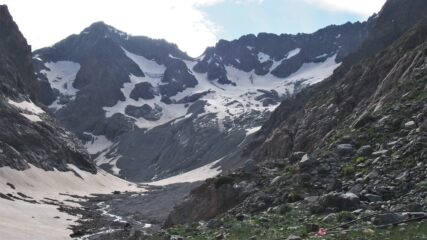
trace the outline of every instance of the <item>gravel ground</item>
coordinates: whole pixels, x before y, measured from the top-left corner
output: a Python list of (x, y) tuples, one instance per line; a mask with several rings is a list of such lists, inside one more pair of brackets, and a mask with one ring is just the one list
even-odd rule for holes
[(128, 239), (132, 236), (146, 235), (161, 230), (162, 224), (176, 203), (183, 199), (186, 195), (200, 183), (183, 183), (159, 187), (157, 186), (145, 186), (148, 192), (140, 193), (127, 192), (105, 195), (97, 195), (86, 199), (81, 208), (61, 208), (61, 210), (73, 215), (78, 214), (82, 216), (75, 226), (72, 226), (73, 233), (72, 237), (76, 239)]

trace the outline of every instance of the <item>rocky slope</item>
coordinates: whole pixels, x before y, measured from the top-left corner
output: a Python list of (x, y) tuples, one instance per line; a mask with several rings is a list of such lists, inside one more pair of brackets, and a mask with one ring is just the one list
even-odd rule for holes
[[(136, 181), (148, 181), (195, 169), (233, 154), (238, 146), (247, 139), (247, 135), (256, 131), (283, 99), (304, 87), (318, 82), (331, 75), (344, 57), (358, 49), (376, 19), (372, 17), (368, 22), (331, 26), (311, 34), (286, 35), (263, 34), (246, 36), (234, 41), (221, 41), (214, 47), (208, 48), (202, 56), (196, 59), (191, 58), (181, 51), (174, 45), (161, 40), (131, 36), (101, 22), (95, 23), (77, 35), (73, 35), (49, 48), (34, 51), (34, 62), (41, 87), (39, 93), (41, 100), (55, 115), (63, 126), (69, 129), (83, 140), (99, 166), (117, 175)], [(222, 164), (228, 168), (237, 165), (237, 161)]]
[[(202, 185), (177, 206), (166, 222), (167, 226), (207, 219), (213, 215), (209, 209), (217, 209), (216, 214), (224, 213), (224, 209), (197, 193), (212, 189), (215, 197), (225, 196), (236, 206), (227, 206), (228, 212), (205, 225), (201, 223), (170, 229), (169, 233), (201, 238), (238, 239), (262, 236), (274, 239), (299, 239), (312, 236), (322, 225), (333, 230), (325, 239), (379, 239), (386, 236), (396, 239), (421, 239), (425, 237), (427, 228), (425, 222), (390, 231), (372, 230), (375, 226), (379, 226), (426, 218), (427, 204), (426, 173), (427, 145), (427, 94), (427, 21), (425, 17), (427, 5), (424, 1), (389, 0), (376, 18), (376, 23), (360, 50), (344, 60), (343, 64), (328, 80), (303, 90), (294, 97), (287, 99), (280, 105), (247, 146), (243, 154), (248, 159), (253, 158), (243, 168), (230, 175), (221, 176)], [(244, 201), (232, 201), (242, 192), (249, 193)], [(235, 195), (227, 196), (229, 188), (234, 188)], [(188, 217), (186, 208), (192, 205), (192, 214)], [(339, 225), (355, 219), (359, 219), (347, 225)], [(351, 227), (349, 231), (342, 230)]]
[(0, 60), (0, 147), (0, 167), (7, 166), (16, 169), (23, 170), (28, 168), (30, 164), (48, 170), (57, 169), (63, 171), (67, 170), (67, 164), (73, 164), (84, 170), (95, 173), (96, 169), (83, 147), (75, 143), (71, 134), (57, 126), (54, 120), (42, 109), (37, 104), (37, 82), (33, 72), (31, 50), (9, 13), (6, 6), (0, 6), (0, 49), (1, 53)]

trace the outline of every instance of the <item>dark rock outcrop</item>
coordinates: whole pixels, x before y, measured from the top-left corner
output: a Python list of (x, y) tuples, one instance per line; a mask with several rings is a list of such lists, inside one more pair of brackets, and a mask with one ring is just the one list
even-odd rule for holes
[(152, 85), (148, 82), (143, 82), (135, 85), (135, 87), (130, 94), (130, 98), (131, 98), (137, 101), (140, 98), (147, 100), (156, 98), (155, 97), (156, 93)]
[(127, 115), (132, 116), (138, 118), (143, 118), (150, 121), (154, 121), (159, 120), (162, 114), (162, 108), (156, 104), (154, 108), (146, 104), (142, 105), (144, 106), (138, 107), (137, 107), (130, 105), (126, 107), (125, 112)]
[[(180, 224), (190, 223), (199, 220), (207, 220), (213, 218), (220, 213), (225, 212), (239, 203), (253, 190), (249, 184), (236, 185), (231, 178), (221, 176), (211, 180), (191, 191), (190, 195), (184, 199), (182, 203), (178, 204), (173, 211), (168, 217), (164, 224), (165, 227), (169, 227)], [(210, 199), (207, 202), (206, 199)]]

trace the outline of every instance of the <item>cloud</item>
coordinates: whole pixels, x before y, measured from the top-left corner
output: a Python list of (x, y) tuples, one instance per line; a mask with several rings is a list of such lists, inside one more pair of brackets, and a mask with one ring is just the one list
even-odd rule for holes
[(218, 40), (216, 33), (220, 27), (210, 20), (200, 8), (220, 3), (225, 0), (89, 0), (78, 0), (68, 1), (46, 0), (31, 1), (17, 0), (3, 0), (4, 4), (7, 4), (15, 20), (31, 45), (35, 49), (53, 44), (73, 33), (78, 33), (92, 23), (101, 20), (119, 29), (134, 35), (142, 35), (154, 38), (162, 38), (177, 44), (183, 50), (194, 56), (201, 54), (207, 46), (214, 45)]
[[(231, 2), (237, 4), (261, 4), (272, 0), (75, 0), (71, 1), (43, 0), (32, 1), (24, 0), (3, 0), (2, 3), (7, 4), (15, 20), (31, 45), (35, 49), (47, 46), (55, 43), (74, 33), (78, 33), (94, 22), (103, 21), (121, 30), (134, 35), (142, 35), (154, 38), (161, 38), (177, 44), (179, 48), (187, 52), (192, 56), (200, 55), (207, 46), (212, 46), (218, 41), (218, 37), (225, 26), (219, 26), (214, 19), (210, 19), (203, 8), (226, 2)], [(352, 12), (360, 15), (367, 16), (380, 9), (385, 0), (293, 0), (297, 1), (304, 1), (327, 10)]]
[(257, 4), (261, 4), (265, 1), (263, 0), (234, 0), (235, 3), (240, 4), (249, 4), (253, 3)]
[(366, 17), (371, 15), (379, 11), (386, 1), (387, 0), (304, 0), (305, 2), (316, 5), (324, 9), (334, 11), (341, 11), (353, 13)]

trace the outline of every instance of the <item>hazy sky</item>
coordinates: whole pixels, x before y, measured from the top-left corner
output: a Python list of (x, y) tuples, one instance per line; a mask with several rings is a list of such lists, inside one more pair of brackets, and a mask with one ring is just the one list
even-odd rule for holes
[(192, 56), (199, 56), (207, 46), (212, 46), (220, 39), (235, 39), (245, 34), (262, 32), (285, 33), (311, 32), (330, 24), (340, 24), (350, 21), (364, 21), (372, 14), (379, 11), (386, 0), (0, 0), (0, 4), (7, 4), (15, 20), (30, 44), (35, 49), (51, 45), (71, 34), (78, 33), (95, 21), (103, 21), (121, 30), (134, 35), (143, 35), (154, 38), (163, 38), (178, 45), (182, 50), (186, 51)]

